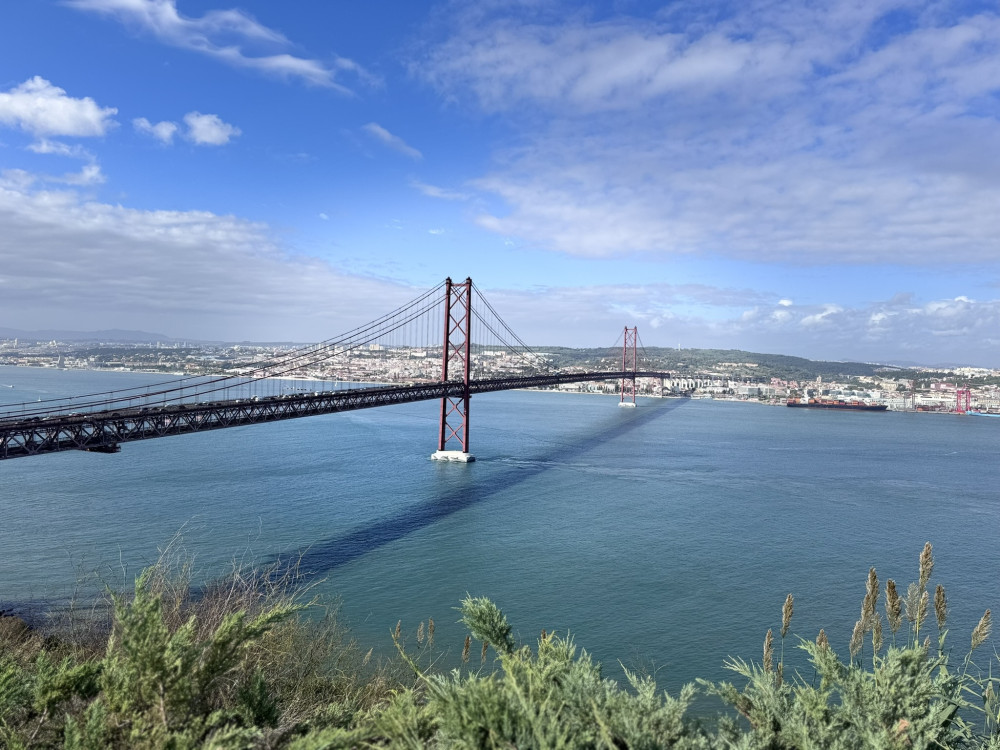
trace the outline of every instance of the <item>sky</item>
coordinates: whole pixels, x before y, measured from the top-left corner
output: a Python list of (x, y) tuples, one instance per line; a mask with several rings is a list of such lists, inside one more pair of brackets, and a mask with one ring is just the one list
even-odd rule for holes
[(996, 3), (887, 0), (688, 2), (513, 0), (332, 2), (309, 0), (11, 0), (0, 5), (0, 328), (91, 330), (123, 328), (199, 340), (318, 342), (375, 318), (444, 280), (471, 278), (520, 337), (531, 345), (612, 346), (625, 326), (637, 326), (644, 346), (731, 348), (820, 359), (1000, 367), (1000, 7)]

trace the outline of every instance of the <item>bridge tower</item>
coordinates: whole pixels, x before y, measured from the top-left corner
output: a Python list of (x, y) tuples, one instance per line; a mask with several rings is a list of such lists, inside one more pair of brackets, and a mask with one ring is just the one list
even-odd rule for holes
[(962, 389), (956, 389), (956, 405), (955, 410), (957, 413), (964, 414), (970, 410), (971, 394), (971, 390), (967, 388)]
[[(630, 371), (634, 374), (637, 370), (637, 327), (629, 328), (625, 326), (624, 331), (622, 362), (622, 373)], [(621, 397), (619, 406), (632, 408), (636, 407), (636, 383), (634, 376), (631, 378), (623, 377), (621, 383)]]
[[(470, 462), (476, 460), (469, 450), (469, 387), (471, 360), (472, 281), (470, 277), (460, 284), (454, 284), (449, 276), (445, 283), (444, 337), (441, 382), (454, 382), (459, 378), (462, 386), (460, 394), (443, 396), (441, 404), (438, 450), (430, 457), (435, 460)], [(449, 449), (449, 443), (456, 447)]]

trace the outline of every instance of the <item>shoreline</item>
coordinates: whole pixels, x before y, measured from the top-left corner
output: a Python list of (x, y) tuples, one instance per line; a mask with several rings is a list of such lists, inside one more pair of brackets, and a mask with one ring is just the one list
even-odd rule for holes
[[(42, 365), (1, 364), (0, 368), (8, 367), (23, 370), (39, 370), (61, 372), (80, 372), (110, 374), (116, 373), (161, 376), (168, 378), (212, 378), (228, 375), (225, 371), (201, 373), (196, 375), (181, 371), (149, 370), (134, 368), (55, 367)], [(786, 406), (786, 400), (772, 401), (764, 401), (746, 398), (719, 397), (711, 394), (681, 396), (673, 395), (637, 394), (636, 399), (685, 399), (697, 401), (716, 401), (730, 403), (743, 403), (767, 406)], [(369, 386), (412, 384), (412, 380), (402, 383), (383, 380), (335, 380), (313, 377), (295, 376), (274, 378), (274, 380), (309, 383), (327, 383)], [(555, 388), (530, 387), (509, 389), (519, 391), (614, 397), (620, 395), (616, 393), (606, 393), (583, 390), (567, 390)], [(893, 413), (932, 414), (960, 416), (967, 416), (967, 413), (943, 410), (894, 409), (890, 408), (886, 412)], [(0, 387), (16, 390), (14, 385), (0, 383)], [(8, 406), (17, 406), (20, 402), (8, 404)], [(238, 374), (229, 377), (246, 377)]]

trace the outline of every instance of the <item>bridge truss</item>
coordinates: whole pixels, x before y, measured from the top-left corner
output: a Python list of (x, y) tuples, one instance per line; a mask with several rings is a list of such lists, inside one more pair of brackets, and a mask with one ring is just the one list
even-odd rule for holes
[(175, 405), (116, 411), (93, 412), (83, 415), (38, 418), (0, 424), (0, 460), (70, 450), (110, 453), (119, 452), (121, 443), (163, 437), (390, 405), (438, 399), (453, 401), (463, 399), (469, 395), (522, 388), (541, 387), (577, 382), (664, 377), (662, 372), (605, 372), (601, 371), (473, 381), (468, 383), (450, 382), (405, 386), (377, 387), (262, 398), (192, 405)]

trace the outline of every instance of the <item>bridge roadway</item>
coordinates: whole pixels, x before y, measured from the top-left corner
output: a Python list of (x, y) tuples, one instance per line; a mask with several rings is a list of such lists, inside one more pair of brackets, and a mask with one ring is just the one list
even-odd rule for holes
[[(111, 453), (119, 452), (120, 443), (389, 405), (463, 396), (464, 383), (456, 381), (413, 385), (377, 387), (208, 402), (125, 408), (84, 413), (25, 418), (0, 417), (0, 460), (71, 450)], [(669, 377), (670, 373), (649, 371), (589, 372), (474, 380), (469, 383), (469, 394), (589, 381)]]

